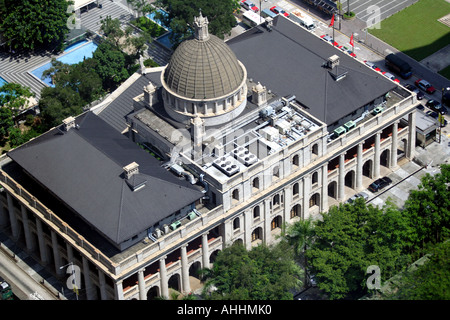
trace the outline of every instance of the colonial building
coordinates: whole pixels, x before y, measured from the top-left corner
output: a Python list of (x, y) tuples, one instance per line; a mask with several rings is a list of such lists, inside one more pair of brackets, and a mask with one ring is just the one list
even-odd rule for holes
[(129, 79), (102, 104), (75, 119), (69, 118), (60, 126), (10, 152), (2, 158), (0, 183), (2, 187), (0, 224), (16, 242), (35, 255), (47, 269), (61, 277), (65, 276), (60, 267), (71, 262), (80, 266), (82, 273), (81, 294), (85, 299), (147, 299), (157, 296), (169, 296), (170, 288), (189, 293), (196, 283), (197, 269), (211, 266), (218, 252), (234, 242), (241, 242), (248, 248), (261, 243), (273, 243), (283, 224), (310, 217), (317, 218), (332, 205), (345, 200), (397, 165), (400, 158), (413, 159), (415, 144), (415, 95), (282, 16), (247, 31), (225, 43), (208, 32), (208, 19), (200, 15), (194, 22), (195, 34), (176, 49), (168, 66), (144, 70)]

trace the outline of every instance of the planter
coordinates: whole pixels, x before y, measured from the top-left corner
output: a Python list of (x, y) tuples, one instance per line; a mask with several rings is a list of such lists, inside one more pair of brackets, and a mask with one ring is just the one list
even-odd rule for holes
[(356, 17), (355, 13), (351, 11), (348, 13), (344, 13), (343, 15), (343, 19), (346, 20), (354, 20)]

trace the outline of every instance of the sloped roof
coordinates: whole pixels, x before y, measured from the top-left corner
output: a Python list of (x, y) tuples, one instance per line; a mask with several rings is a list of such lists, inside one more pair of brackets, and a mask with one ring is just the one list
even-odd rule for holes
[[(255, 79), (272, 91), (281, 96), (294, 94), (299, 102), (308, 108), (312, 115), (329, 125), (350, 113), (358, 109), (395, 88), (396, 84), (388, 80), (382, 75), (360, 63), (354, 58), (334, 47), (300, 27), (285, 17), (278, 15), (273, 21), (274, 25), (271, 32), (261, 26), (256, 27), (227, 41), (227, 43), (239, 59), (246, 67), (249, 78)], [(347, 75), (343, 80), (335, 81), (327, 68), (321, 67), (332, 55), (338, 55), (340, 59), (339, 70), (343, 72), (348, 71)]]
[[(180, 180), (161, 167), (159, 162), (126, 137), (122, 135), (93, 113), (89, 112), (75, 119), (80, 128), (64, 132), (57, 128), (12, 151), (7, 155), (105, 237), (115, 244), (119, 244), (150, 227), (159, 221), (200, 198), (204, 194), (184, 180)], [(139, 163), (138, 181), (146, 181), (145, 187), (133, 192), (123, 174), (123, 167), (133, 162)]]

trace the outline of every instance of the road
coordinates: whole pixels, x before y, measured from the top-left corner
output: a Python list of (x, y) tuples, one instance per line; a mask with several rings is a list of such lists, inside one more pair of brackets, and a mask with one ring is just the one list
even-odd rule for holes
[(0, 274), (11, 286), (14, 294), (21, 300), (57, 300), (55, 296), (49, 292), (38, 283), (28, 274), (19, 267), (17, 266), (17, 262), (13, 260), (10, 256), (6, 254), (0, 248)]

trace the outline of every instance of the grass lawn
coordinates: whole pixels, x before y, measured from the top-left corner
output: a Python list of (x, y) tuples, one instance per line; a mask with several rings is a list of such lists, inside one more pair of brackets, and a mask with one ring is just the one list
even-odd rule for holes
[(419, 61), (432, 54), (450, 43), (450, 28), (436, 20), (450, 13), (450, 4), (444, 0), (419, 0), (418, 2), (382, 21), (380, 29), (369, 29), (370, 33), (380, 39), (415, 59)]

